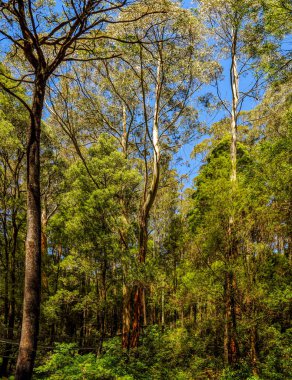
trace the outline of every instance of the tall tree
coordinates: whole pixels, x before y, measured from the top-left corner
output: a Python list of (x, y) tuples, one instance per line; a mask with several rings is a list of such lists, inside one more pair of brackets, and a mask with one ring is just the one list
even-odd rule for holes
[[(127, 1), (103, 1), (81, 0), (77, 2), (65, 3), (60, 7), (46, 2), (38, 2), (31, 0), (26, 2), (22, 0), (14, 1), (9, 0), (0, 2), (1, 22), (1, 34), (6, 41), (4, 48), (4, 53), (10, 50), (10, 57), (14, 56), (13, 62), (20, 62), (14, 66), (14, 71), (22, 72), (19, 77), (9, 78), (16, 83), (9, 88), (2, 79), (0, 85), (4, 90), (18, 98), (30, 114), (30, 124), (27, 130), (27, 226), (24, 300), (23, 309), (22, 330), (16, 372), (16, 379), (31, 379), (36, 352), (39, 321), (41, 274), (41, 212), (40, 189), (40, 150), (41, 122), (47, 85), (49, 80), (63, 62), (67, 62), (77, 59), (78, 52), (81, 47), (80, 42), (81, 38), (86, 39), (91, 30), (98, 30), (102, 33), (106, 24), (115, 22), (117, 13), (127, 5)], [(30, 103), (15, 93), (14, 88), (21, 83), (26, 83), (30, 86), (31, 96)], [(0, 76), (5, 77), (3, 70)]]
[[(207, 82), (214, 69), (211, 62), (206, 59), (207, 53), (204, 42), (202, 25), (191, 12), (181, 9), (177, 4), (170, 2), (155, 2), (147, 1), (139, 7), (135, 6), (131, 9), (139, 19), (136, 23), (126, 23), (132, 14), (122, 15), (123, 25), (119, 28), (109, 28), (108, 32), (117, 40), (127, 40), (129, 45), (116, 44), (115, 50), (122, 55), (118, 62), (106, 62), (100, 65), (94, 63), (92, 67), (84, 71), (87, 85), (83, 92), (88, 100), (87, 116), (91, 123), (95, 119), (97, 128), (106, 130), (117, 138), (126, 156), (135, 156), (142, 160), (143, 164), (142, 172), (144, 179), (141, 195), (140, 207), (138, 219), (139, 231), (137, 238), (137, 259), (141, 272), (146, 260), (148, 242), (148, 223), (159, 185), (161, 160), (165, 159), (170, 151), (175, 151), (185, 138), (195, 132), (196, 113), (190, 105), (190, 101), (202, 83)], [(132, 332), (125, 332), (124, 347), (137, 347), (143, 314), (144, 296), (143, 283), (138, 278), (135, 287)], [(147, 6), (160, 13), (149, 19), (140, 20), (140, 15), (144, 13)], [(96, 71), (105, 79), (101, 82), (96, 82)], [(131, 41), (142, 41), (139, 45), (133, 45)], [(84, 82), (82, 74), (78, 83)]]
[[(57, 105), (52, 99), (52, 113), (76, 146), (76, 134), (81, 126), (81, 131), (86, 125), (86, 133), (83, 132), (84, 141), (91, 140), (101, 132), (105, 130), (117, 139), (126, 157), (136, 157), (143, 161), (142, 173), (144, 180), (140, 196), (140, 209), (138, 218), (139, 232), (137, 238), (137, 260), (141, 269), (145, 265), (148, 240), (148, 222), (151, 210), (156, 197), (160, 179), (160, 163), (171, 151), (175, 151), (189, 136), (195, 134), (197, 114), (189, 102), (194, 98), (194, 94), (212, 75), (217, 66), (207, 59), (207, 50), (203, 35), (203, 26), (190, 11), (181, 9), (178, 5), (172, 2), (156, 2), (148, 1), (142, 4), (131, 7), (127, 13), (121, 15), (122, 24), (119, 28), (110, 26), (107, 31), (114, 41), (109, 43), (120, 56), (116, 61), (84, 64), (78, 72), (76, 80), (78, 85), (72, 93), (72, 87), (67, 87), (68, 100), (59, 92)], [(132, 332), (125, 329), (124, 347), (137, 346), (141, 327), (144, 292), (141, 280), (136, 279), (133, 315), (124, 321), (133, 319)], [(141, 18), (148, 6), (157, 14), (150, 18)], [(82, 123), (80, 123), (80, 112), (75, 111), (80, 104), (82, 111)], [(137, 22), (128, 22), (133, 16), (131, 12), (138, 18)], [(81, 101), (77, 94), (80, 89), (85, 99)], [(129, 299), (129, 292), (125, 288), (125, 297)], [(140, 45), (132, 43), (140, 40)], [(128, 43), (121, 44), (121, 40)], [(77, 151), (81, 152), (77, 145)], [(72, 100), (74, 105), (72, 110)]]
[[(232, 204), (236, 201), (237, 181), (237, 149), (238, 127), (240, 112), (246, 100), (250, 97), (256, 99), (257, 97), (259, 77), (255, 76), (255, 71), (256, 57), (249, 54), (247, 47), (252, 40), (260, 40), (259, 35), (251, 34), (248, 32), (259, 13), (259, 4), (248, 0), (241, 3), (231, 0), (225, 1), (216, 0), (212, 1), (199, 1), (201, 14), (209, 26), (212, 38), (220, 43), (219, 54), (228, 60), (229, 84), (227, 99), (223, 99), (219, 87), (218, 81), (216, 79), (217, 94), (230, 120), (230, 158), (231, 166), (230, 179), (231, 185), (230, 200)], [(226, 267), (225, 290), (225, 339), (224, 346), (226, 363), (233, 365), (237, 363), (239, 358), (239, 349), (236, 324), (237, 317), (235, 296), (236, 292), (236, 276), (232, 268), (232, 263), (237, 253), (237, 247), (236, 226), (234, 225), (235, 207), (231, 212), (229, 219), (228, 233), (229, 237), (226, 248)], [(240, 86), (240, 79), (249, 74), (250, 85)]]

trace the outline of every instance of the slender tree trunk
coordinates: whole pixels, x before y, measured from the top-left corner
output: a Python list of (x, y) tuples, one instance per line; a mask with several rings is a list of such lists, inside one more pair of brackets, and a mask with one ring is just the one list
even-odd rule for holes
[(237, 122), (238, 114), (239, 92), (239, 77), (237, 69), (237, 31), (236, 29), (233, 31), (232, 42), (231, 61), (230, 76), (232, 96), (231, 122), (231, 144), (230, 148), (231, 164), (232, 167), (231, 172), (231, 182), (235, 183), (237, 178)]
[(134, 348), (138, 347), (140, 334), (141, 323), (142, 311), (143, 307), (142, 302), (142, 290), (141, 286), (137, 286), (134, 297), (134, 316), (133, 320), (131, 337), (130, 344), (130, 348)]
[(130, 332), (131, 322), (131, 291), (129, 287), (124, 282), (123, 287), (123, 301), (122, 322), (122, 348), (124, 349), (128, 349), (129, 347)]
[[(53, 293), (54, 295), (57, 293), (59, 284), (60, 264), (62, 253), (62, 245), (60, 244), (54, 250), (56, 253), (54, 260), (55, 265), (57, 265), (57, 269), (55, 278), (54, 283)], [(50, 331), (50, 344), (53, 344), (55, 340), (55, 336), (58, 329), (58, 328), (57, 324), (53, 323), (51, 326)]]
[(127, 116), (126, 107), (123, 103), (122, 108), (122, 114), (123, 130), (121, 142), (122, 147), (124, 155), (127, 160), (128, 156), (128, 139), (127, 120)]
[(181, 327), (184, 327), (184, 306), (182, 302), (181, 309), (181, 319), (180, 317), (181, 323)]
[(162, 331), (164, 331), (165, 327), (165, 293), (164, 288), (162, 288), (161, 299), (161, 319)]
[[(134, 348), (138, 346), (141, 327), (141, 321), (143, 314), (143, 288), (142, 284), (138, 284), (136, 288), (134, 298), (134, 312), (132, 328), (131, 334), (130, 347)], [(148, 234), (147, 229), (147, 219), (143, 213), (140, 219), (140, 223), (139, 246), (139, 261), (140, 265), (145, 263), (146, 254), (147, 250)]]
[(31, 123), (27, 135), (27, 229), (26, 244), (25, 267), (24, 294), (22, 324), (21, 336), (15, 376), (15, 380), (31, 380), (37, 347), (37, 341), (39, 329), (40, 301), (41, 289), (41, 213), (40, 190), (40, 143), (41, 121), (46, 83), (44, 78), (36, 78), (31, 117)]
[(258, 366), (258, 362), (257, 343), (257, 328), (258, 327), (254, 326), (251, 328), (250, 335), (250, 354), (251, 358), (252, 372), (254, 376), (258, 376), (259, 375)]
[(46, 204), (45, 204), (42, 211), (41, 218), (41, 249), (43, 257), (45, 258), (47, 253), (47, 224), (48, 220), (47, 215)]
[(192, 307), (193, 321), (193, 322), (196, 327), (197, 323), (197, 303), (195, 302)]
[[(47, 253), (48, 246), (47, 243), (47, 222), (48, 224), (47, 210), (46, 203), (44, 203), (43, 208), (41, 215), (41, 246), (42, 260), (42, 264), (43, 268), (46, 268), (47, 258), (48, 260)], [(49, 285), (47, 276), (45, 270), (42, 270), (41, 277), (42, 277), (41, 284), (44, 292), (45, 289), (48, 293), (49, 291)]]
[[(231, 214), (229, 218), (229, 226), (228, 235), (229, 245), (226, 256), (227, 266), (225, 276), (224, 296), (225, 308), (224, 346), (224, 355), (225, 363), (232, 366), (238, 362), (239, 356), (239, 349), (236, 328), (236, 318), (237, 320), (235, 304), (236, 288), (236, 275), (230, 268), (234, 259), (237, 255), (237, 241), (234, 229), (234, 216)], [(231, 122), (231, 143), (230, 147), (231, 169), (230, 182), (231, 180), (231, 202), (233, 202), (236, 189), (237, 177), (237, 122), (238, 114), (239, 92), (239, 78), (237, 68), (237, 29), (235, 28), (232, 32), (231, 63), (230, 72), (230, 78), (232, 97)]]
[(231, 271), (227, 271), (225, 275), (225, 287), (224, 291), (225, 299), (225, 325), (224, 348), (224, 359), (226, 364), (233, 366), (238, 362), (239, 356), (239, 349), (237, 335), (236, 315), (235, 296), (235, 291), (236, 287), (235, 282), (234, 275)]
[(142, 291), (143, 299), (142, 298), (143, 306), (143, 327), (146, 327), (147, 325), (147, 315), (146, 298), (146, 292), (144, 287), (143, 289), (143, 293)]
[[(160, 176), (160, 153), (161, 155), (159, 137), (159, 109), (162, 86), (162, 63), (161, 56), (158, 60), (156, 76), (155, 100), (152, 137), (153, 153), (152, 180), (149, 189), (147, 189), (148, 178), (146, 178), (144, 192), (144, 199), (141, 208), (139, 222), (139, 255), (138, 257), (140, 265), (144, 265), (146, 259), (148, 238), (148, 223), (150, 211), (157, 194)], [(134, 315), (132, 329), (131, 341), (130, 346), (133, 348), (138, 346), (141, 326), (141, 318), (143, 315), (143, 285), (139, 284), (137, 287), (134, 298)], [(144, 106), (146, 106), (145, 99), (144, 100)]]
[[(131, 322), (131, 295), (132, 291), (127, 283), (127, 275), (124, 267), (123, 275), (122, 296), (123, 296), (122, 313), (122, 348), (128, 350), (130, 346)], [(125, 159), (128, 159), (128, 139), (127, 118), (126, 106), (122, 103), (122, 117), (123, 131), (122, 135), (121, 144), (123, 152)], [(127, 234), (121, 234), (122, 246), (124, 246), (125, 251), (123, 252), (126, 254), (128, 247), (128, 238)], [(126, 223), (128, 223), (128, 206), (126, 200), (127, 199), (123, 199), (123, 203), (124, 215)]]
[[(151, 189), (148, 195), (140, 216), (139, 227), (140, 225), (139, 242), (139, 260), (140, 266), (144, 264), (146, 259), (148, 238), (148, 224), (149, 212), (156, 196), (158, 186), (159, 178), (159, 160), (158, 155), (154, 154), (158, 158), (154, 158), (153, 176), (152, 180)], [(134, 313), (131, 337), (130, 347), (133, 348), (138, 346), (141, 327), (141, 319), (143, 316), (143, 284), (136, 285), (137, 286), (134, 298)], [(154, 132), (155, 136), (154, 141), (158, 142), (158, 130)], [(159, 154), (159, 148), (157, 148), (158, 152)]]
[(247, 267), (247, 277), (249, 281), (249, 285), (247, 289), (247, 297), (245, 302), (247, 306), (247, 311), (252, 324), (249, 330), (250, 342), (250, 360), (251, 364), (252, 372), (254, 376), (259, 376), (258, 365), (258, 346), (257, 342), (258, 338), (257, 327), (256, 308), (255, 301), (251, 295), (250, 295), (252, 291), (256, 286), (255, 274), (253, 268), (251, 268), (251, 264), (250, 259), (247, 254), (246, 259)]

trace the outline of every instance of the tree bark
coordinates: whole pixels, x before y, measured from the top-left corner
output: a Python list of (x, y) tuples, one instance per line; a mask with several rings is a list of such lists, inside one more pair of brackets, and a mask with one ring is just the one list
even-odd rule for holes
[(230, 77), (232, 96), (231, 122), (231, 144), (230, 148), (231, 162), (232, 167), (231, 172), (231, 181), (236, 183), (237, 175), (237, 122), (238, 114), (239, 92), (239, 77), (237, 69), (237, 28), (233, 32), (232, 37), (231, 60)]
[(31, 122), (27, 134), (27, 232), (26, 241), (24, 293), (22, 325), (21, 336), (15, 376), (15, 380), (27, 380), (31, 379), (37, 348), (37, 340), (39, 328), (40, 303), (41, 289), (41, 213), (40, 190), (40, 143), (41, 121), (45, 93), (46, 83), (45, 79), (37, 76), (35, 82), (35, 88), (31, 116)]
[(131, 322), (131, 291), (129, 287), (124, 282), (123, 287), (123, 301), (122, 322), (122, 348), (125, 349), (129, 349), (130, 332)]
[(143, 327), (146, 327), (147, 325), (147, 315), (146, 298), (146, 292), (144, 287), (143, 289), (143, 293), (142, 291), (143, 299), (142, 298), (143, 306)]
[(237, 335), (236, 317), (235, 296), (235, 290), (236, 288), (234, 275), (231, 271), (227, 271), (225, 275), (224, 297), (225, 299), (225, 318), (224, 341), (224, 359), (226, 364), (232, 366), (236, 365), (238, 361), (239, 357), (239, 349)]
[(258, 363), (257, 336), (257, 329), (256, 325), (252, 327), (250, 331), (250, 352), (251, 360), (252, 372), (254, 376), (259, 376)]
[[(132, 348), (138, 347), (141, 327), (141, 321), (143, 314), (143, 284), (138, 284), (135, 291), (134, 300), (134, 311), (132, 329), (131, 333), (130, 346)], [(147, 250), (148, 234), (147, 229), (147, 218), (142, 214), (140, 218), (139, 250), (139, 261), (140, 265), (145, 263), (146, 254)]]
[(123, 152), (126, 159), (128, 158), (128, 138), (129, 132), (127, 128), (127, 116), (126, 107), (123, 103), (122, 110), (122, 117), (123, 129), (121, 143)]
[[(236, 275), (230, 268), (233, 260), (237, 255), (237, 241), (234, 229), (234, 218), (232, 213), (229, 218), (228, 241), (229, 245), (227, 249), (226, 258), (227, 266), (225, 274), (224, 296), (225, 308), (224, 344), (224, 357), (225, 363), (232, 366), (236, 364), (239, 358), (239, 349), (236, 328), (236, 319), (237, 319), (235, 306), (236, 288)], [(237, 28), (233, 28), (232, 33), (231, 60), (230, 75), (230, 81), (232, 96), (231, 123), (231, 143), (230, 148), (231, 170), (230, 180), (231, 182), (231, 201), (232, 203), (236, 189), (237, 177), (237, 125), (239, 96), (239, 77), (237, 69)]]
[(164, 331), (165, 327), (165, 299), (164, 288), (162, 288), (161, 299), (161, 321), (162, 331)]
[[(150, 211), (157, 194), (160, 176), (160, 154), (159, 129), (159, 107), (161, 95), (162, 83), (162, 63), (161, 56), (158, 60), (156, 78), (155, 101), (153, 123), (152, 137), (153, 153), (152, 180), (148, 190), (147, 187), (148, 178), (146, 178), (144, 192), (144, 200), (141, 207), (139, 222), (139, 251), (138, 258), (140, 265), (144, 265), (146, 259), (148, 238), (148, 223)], [(133, 348), (138, 346), (141, 326), (141, 318), (143, 315), (143, 284), (138, 284), (137, 287), (134, 298), (134, 315), (132, 329), (131, 341), (130, 346)]]

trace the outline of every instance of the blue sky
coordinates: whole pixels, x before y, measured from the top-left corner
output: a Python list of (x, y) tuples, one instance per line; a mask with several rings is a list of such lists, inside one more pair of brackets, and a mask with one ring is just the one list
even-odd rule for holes
[[(184, 186), (188, 187), (192, 186), (193, 180), (202, 164), (201, 158), (192, 159), (190, 156), (195, 145), (206, 137), (202, 136), (201, 138), (183, 146), (175, 156), (174, 165), (180, 176), (185, 176), (184, 182)], [(220, 60), (223, 70), (223, 78), (219, 85), (221, 96), (223, 100), (231, 101), (230, 81), (229, 77), (230, 61), (229, 59)], [(227, 116), (227, 112), (223, 109), (217, 110), (211, 113), (206, 111), (203, 107), (194, 106), (199, 110), (199, 121), (208, 125), (211, 125)], [(246, 77), (240, 80), (240, 89), (244, 91), (248, 90), (251, 86), (253, 81), (252, 75), (247, 75)], [(246, 98), (243, 104), (242, 110), (251, 110), (256, 104), (254, 99)], [(213, 85), (204, 86), (198, 95), (200, 96), (209, 92), (216, 95), (216, 91)], [(193, 7), (192, 1), (188, 0), (184, 0), (182, 3), (183, 7), (188, 8)], [(179, 162), (175, 161), (180, 158)]]

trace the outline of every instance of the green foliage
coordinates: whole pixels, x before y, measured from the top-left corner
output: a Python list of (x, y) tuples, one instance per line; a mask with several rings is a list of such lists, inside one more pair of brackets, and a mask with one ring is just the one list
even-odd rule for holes
[(97, 356), (93, 353), (85, 354), (80, 354), (76, 344), (57, 344), (54, 352), (42, 358), (43, 364), (38, 366), (35, 371), (35, 378), (52, 380), (67, 379), (150, 380), (169, 380), (173, 379), (180, 380), (204, 379), (239, 380), (284, 379), (288, 379), (291, 369), (289, 363), (291, 330), (283, 335), (273, 329), (268, 332), (272, 349), (266, 359), (261, 369), (261, 377), (252, 376), (248, 363), (242, 360), (237, 369), (227, 368), (223, 369), (219, 360), (203, 357), (204, 353), (203, 342), (197, 334), (187, 328), (178, 328), (162, 332), (158, 326), (148, 327), (144, 332), (141, 347), (128, 352), (121, 349), (120, 339), (114, 338), (107, 341), (104, 345), (104, 352)]
[(104, 346), (104, 353), (96, 357), (94, 353), (79, 355), (77, 346), (73, 344), (58, 344), (53, 353), (49, 355), (44, 364), (36, 368), (36, 379), (46, 378), (51, 380), (66, 379), (100, 379), (143, 380), (168, 380), (175, 379), (180, 380), (205, 379), (205, 369), (207, 364), (209, 369), (209, 374), (213, 373), (214, 377), (217, 372), (215, 363), (212, 364), (195, 354), (198, 344), (196, 343), (197, 337), (183, 328), (178, 328), (174, 330), (168, 330), (164, 334), (157, 325), (147, 329), (143, 335), (141, 346), (137, 349), (127, 352), (121, 349), (120, 339), (115, 338), (107, 341)]
[(55, 380), (68, 379), (77, 380), (85, 379), (92, 380), (96, 379), (111, 380), (115, 379), (120, 380), (131, 380), (131, 377), (127, 376), (115, 376), (114, 370), (112, 369), (111, 364), (114, 364), (104, 359), (97, 359), (93, 353), (82, 355), (78, 354), (78, 347), (74, 344), (57, 344), (53, 354), (51, 354), (48, 360), (44, 365), (40, 366), (35, 370), (36, 378), (41, 379)]

